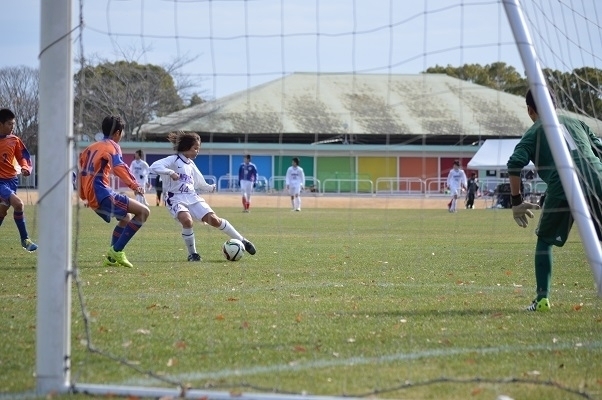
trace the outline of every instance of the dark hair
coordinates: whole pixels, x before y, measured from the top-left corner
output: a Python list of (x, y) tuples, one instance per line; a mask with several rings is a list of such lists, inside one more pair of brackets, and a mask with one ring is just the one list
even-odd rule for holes
[(142, 158), (143, 157), (143, 153), (141, 149), (137, 150), (136, 149), (135, 154), (136, 154)]
[(103, 119), (102, 125), (102, 130), (105, 137), (109, 137), (117, 131), (123, 131), (125, 125), (121, 117), (117, 116), (108, 116)]
[(294, 161), (296, 165), (299, 165), (299, 158), (297, 157), (293, 157), (292, 159), (293, 163)]
[(15, 119), (15, 115), (10, 109), (4, 108), (2, 109), (0, 109), (0, 123), (4, 123), (10, 120)]
[(250, 161), (251, 159), (251, 155), (248, 154), (244, 156), (244, 159), (246, 159)]
[(200, 144), (201, 142), (200, 136), (194, 132), (184, 132), (181, 131), (177, 132), (170, 132), (166, 138), (172, 143), (174, 151), (181, 152), (186, 151), (192, 148), (196, 143)]
[(460, 166), (460, 164), (459, 160), (454, 160), (453, 165)]
[[(525, 97), (526, 97), (526, 105), (530, 107), (537, 113), (537, 107), (535, 103), (533, 95), (530, 88), (528, 90)], [(554, 94), (551, 90), (552, 89), (547, 89), (554, 107), (555, 108), (557, 108), (557, 103), (556, 98)]]

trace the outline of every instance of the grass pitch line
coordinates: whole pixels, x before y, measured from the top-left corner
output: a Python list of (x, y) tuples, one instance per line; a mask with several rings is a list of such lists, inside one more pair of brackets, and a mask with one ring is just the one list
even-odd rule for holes
[[(412, 353), (400, 353), (378, 357), (353, 357), (345, 359), (321, 360), (310, 362), (304, 362), (266, 366), (260, 366), (243, 369), (228, 369), (211, 372), (196, 372), (167, 376), (170, 380), (182, 382), (191, 382), (210, 379), (219, 379), (266, 374), (285, 371), (290, 372), (321, 368), (339, 367), (352, 365), (381, 364), (398, 361), (416, 360), (426, 358), (448, 357), (473, 353), (483, 354), (551, 350), (582, 349), (596, 349), (602, 347), (602, 342), (589, 342), (591, 343), (553, 345), (545, 344), (530, 346), (505, 346), (479, 349), (469, 348), (423, 351)], [(153, 379), (131, 379), (122, 383), (122, 385), (132, 385), (147, 386), (157, 382)]]

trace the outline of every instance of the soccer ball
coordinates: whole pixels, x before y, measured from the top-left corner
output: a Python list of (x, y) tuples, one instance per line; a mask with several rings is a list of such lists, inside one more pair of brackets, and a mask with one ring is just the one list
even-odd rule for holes
[(230, 261), (236, 261), (240, 260), (243, 256), (244, 252), (244, 245), (241, 240), (235, 239), (228, 239), (222, 246), (222, 252), (225, 258)]

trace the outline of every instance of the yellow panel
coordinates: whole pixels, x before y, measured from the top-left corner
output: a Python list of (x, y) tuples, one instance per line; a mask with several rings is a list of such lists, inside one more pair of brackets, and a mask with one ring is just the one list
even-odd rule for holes
[(383, 177), (397, 177), (397, 157), (358, 157), (358, 175), (362, 177), (368, 177), (373, 182), (375, 190), (376, 188), (377, 179)]

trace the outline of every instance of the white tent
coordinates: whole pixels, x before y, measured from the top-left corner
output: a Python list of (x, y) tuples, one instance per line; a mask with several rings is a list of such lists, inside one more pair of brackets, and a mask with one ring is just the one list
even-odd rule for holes
[[(469, 162), (468, 161), (467, 168), (475, 170), (506, 170), (508, 161), (520, 139), (487, 139)], [(533, 169), (534, 165), (531, 162), (526, 168)]]

